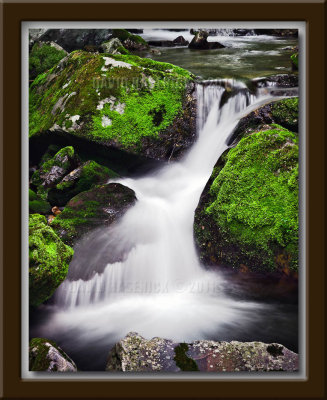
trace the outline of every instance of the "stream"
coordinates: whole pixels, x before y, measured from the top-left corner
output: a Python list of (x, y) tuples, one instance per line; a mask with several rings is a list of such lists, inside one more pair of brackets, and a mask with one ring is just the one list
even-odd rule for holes
[[(157, 170), (140, 177), (115, 180), (135, 190), (137, 201), (114, 227), (98, 229), (85, 237), (75, 247), (75, 253), (67, 278), (57, 290), (52, 300), (41, 306), (30, 316), (30, 337), (45, 337), (55, 340), (73, 359), (80, 370), (95, 371), (104, 371), (107, 355), (112, 346), (129, 332), (134, 331), (147, 338), (158, 336), (181, 342), (205, 339), (278, 342), (297, 352), (297, 288), (290, 291), (280, 283), (246, 278), (225, 268), (211, 271), (200, 264), (194, 243), (193, 234), (194, 212), (204, 187), (218, 158), (227, 148), (228, 139), (240, 118), (259, 106), (277, 98), (271, 96), (267, 90), (259, 89), (255, 95), (249, 91), (242, 80), (220, 79), (205, 85), (198, 84), (196, 90), (198, 109), (198, 139), (181, 161), (169, 163)], [(197, 71), (196, 58), (192, 60), (193, 71), (188, 60), (188, 49), (173, 49), (164, 50), (160, 60), (173, 62), (199, 74), (206, 79), (214, 74), (201, 65)], [(112, 263), (96, 263), (98, 257), (105, 258), (110, 252), (118, 252), (125, 255), (121, 261)], [(237, 52), (254, 39), (225, 37), (225, 43), (233, 41), (241, 46), (232, 49)], [(221, 107), (220, 102), (227, 86), (240, 89)], [(246, 75), (240, 70), (236, 77), (250, 78), (251, 73)], [(223, 57), (210, 50), (210, 57)], [(222, 68), (214, 73), (223, 76)], [(174, 58), (177, 51), (180, 57)], [(168, 32), (177, 36), (176, 32)]]

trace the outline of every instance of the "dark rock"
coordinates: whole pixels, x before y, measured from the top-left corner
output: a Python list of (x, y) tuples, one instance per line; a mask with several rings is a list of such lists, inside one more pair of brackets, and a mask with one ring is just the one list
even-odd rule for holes
[(284, 346), (276, 343), (270, 344), (259, 342), (240, 342), (236, 341), (226, 342), (220, 342), (208, 340), (195, 341), (191, 343), (174, 343), (173, 341), (157, 337), (147, 340), (135, 332), (131, 332), (114, 346), (109, 354), (105, 371), (116, 372), (169, 372), (190, 371), (213, 372), (231, 372), (254, 371), (259, 372), (284, 371), (293, 372), (298, 371), (298, 354), (291, 351)]
[(145, 31), (142, 29), (125, 29), (129, 32), (135, 34), (141, 34)]
[(29, 370), (32, 371), (62, 372), (77, 372), (77, 368), (75, 363), (56, 343), (50, 340), (43, 338), (34, 338), (30, 341), (29, 348)]
[(298, 132), (298, 98), (291, 98), (269, 103), (260, 107), (241, 119), (238, 123), (232, 134), (228, 140), (228, 145), (236, 144), (244, 135), (264, 125), (273, 124), (278, 124), (294, 132)]
[(134, 191), (118, 183), (111, 183), (106, 185), (96, 186), (89, 191), (85, 191), (72, 198), (61, 213), (57, 216), (51, 224), (62, 240), (66, 243), (71, 245), (85, 233), (100, 226), (108, 226), (114, 222), (124, 214), (128, 208), (132, 206), (136, 200)]
[(298, 37), (298, 29), (254, 29), (255, 34), (258, 35), (267, 35), (281, 37)]
[[(177, 135), (175, 143), (178, 148), (181, 144), (180, 134), (186, 145), (194, 141), (195, 137), (191, 128), (194, 121), (189, 119), (189, 108), (195, 108), (194, 95), (190, 96), (188, 88), (193, 86), (194, 76), (186, 70), (167, 63), (161, 63), (150, 59), (126, 55), (111, 55), (93, 54), (80, 51), (72, 53), (61, 61), (54, 71), (46, 75), (31, 88), (30, 125), (30, 142), (35, 144), (33, 150), (47, 140), (41, 138), (48, 136), (48, 144), (55, 137), (81, 138), (90, 143), (96, 143), (107, 149), (118, 149), (140, 157), (147, 157), (152, 152), (155, 159), (162, 159), (167, 153), (170, 158), (171, 147), (153, 153), (152, 148), (163, 146), (170, 128), (177, 123), (180, 130), (183, 124), (186, 130)], [(52, 97), (44, 95), (53, 89)], [(140, 101), (134, 102), (135, 96), (139, 96)], [(169, 134), (171, 139), (174, 145), (174, 136)]]
[(253, 84), (258, 88), (267, 87), (290, 88), (298, 87), (298, 75), (292, 74), (280, 74), (276, 75), (273, 75), (268, 77), (258, 78), (252, 80)]
[(90, 189), (92, 186), (106, 183), (111, 178), (118, 177), (118, 175), (104, 166), (100, 165), (94, 161), (87, 161), (69, 173), (53, 188), (48, 193), (48, 199), (51, 204), (56, 204), (63, 207), (70, 199), (79, 193)]
[(208, 32), (204, 30), (201, 30), (197, 32), (189, 45), (190, 50), (191, 49), (206, 50), (211, 49), (215, 49), (224, 48), (225, 46), (218, 42), (208, 42), (207, 40), (208, 36)]
[(189, 42), (182, 36), (178, 36), (177, 38), (173, 40), (173, 43), (176, 45), (181, 46), (185, 46), (189, 45)]
[(176, 45), (173, 41), (169, 40), (151, 40), (153, 41), (149, 41), (148, 43), (150, 46), (161, 47), (174, 47)]
[(49, 29), (39, 37), (39, 41), (51, 41), (57, 43), (67, 51), (70, 52), (74, 50), (83, 49), (87, 46), (97, 46), (106, 41), (111, 37), (112, 29)]

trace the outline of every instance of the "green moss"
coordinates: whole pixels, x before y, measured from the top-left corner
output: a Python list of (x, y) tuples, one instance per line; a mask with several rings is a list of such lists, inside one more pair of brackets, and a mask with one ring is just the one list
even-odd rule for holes
[(292, 54), (290, 58), (291, 58), (291, 62), (293, 67), (297, 70), (298, 70), (298, 53), (293, 53), (295, 54)]
[[(89, 191), (85, 191), (80, 193), (71, 199), (64, 209), (54, 220), (51, 224), (65, 242), (70, 245), (78, 238), (91, 229), (109, 222), (113, 220), (114, 216), (118, 214), (129, 205), (134, 203), (135, 199), (135, 195), (132, 190), (119, 184), (114, 184), (110, 185), (98, 185), (93, 187)], [(108, 209), (113, 212), (108, 214)]]
[[(194, 78), (188, 71), (167, 63), (163, 63), (130, 55), (109, 55), (111, 59), (128, 63), (130, 67), (115, 67), (105, 66), (105, 55), (87, 53), (82, 51), (71, 52), (65, 63), (60, 71), (52, 70), (52, 77), (55, 72), (58, 77), (50, 80), (49, 74), (45, 79), (45, 83), (38, 85), (32, 85), (30, 92), (30, 136), (47, 131), (52, 128), (55, 124), (74, 135), (80, 136), (99, 143), (110, 142), (125, 150), (133, 148), (136, 152), (142, 144), (142, 137), (158, 137), (174, 120), (182, 111), (182, 104), (185, 97), (186, 84)], [(154, 123), (153, 114), (162, 111), (162, 120), (159, 125)], [(71, 121), (71, 117), (78, 115), (77, 128)], [(99, 101), (111, 99), (109, 103), (104, 103), (103, 108), (99, 107)], [(111, 121), (111, 125), (103, 126), (103, 118)], [(116, 111), (120, 104), (122, 112)]]
[(271, 109), (272, 111), (272, 115), (275, 121), (279, 124), (294, 132), (298, 130), (298, 115), (299, 101), (298, 97), (293, 97), (295, 98), (290, 98), (279, 101), (273, 104)]
[(49, 203), (48, 202), (41, 199), (37, 200), (35, 200), (29, 201), (29, 212), (31, 213), (35, 213), (46, 214), (50, 213), (51, 209), (51, 207)]
[(119, 46), (118, 48), (117, 46), (117, 51), (121, 54), (125, 55), (129, 55), (131, 53), (123, 46)]
[(48, 358), (49, 346), (48, 348), (47, 344), (53, 345), (52, 346), (57, 349), (61, 356), (69, 362), (74, 365), (74, 363), (70, 357), (53, 341), (48, 339), (42, 338), (34, 338), (30, 340), (29, 349), (29, 371), (47, 371), (50, 366), (50, 358)]
[(31, 214), (29, 220), (29, 297), (31, 306), (37, 306), (52, 296), (55, 290), (65, 278), (68, 271), (68, 266), (73, 254), (73, 250), (64, 244), (51, 227), (47, 225), (46, 217), (38, 214)]
[(270, 130), (258, 132), (242, 139), (237, 146), (229, 151), (225, 165), (213, 182), (210, 191), (213, 201), (206, 209), (206, 213), (214, 219), (226, 241), (240, 245), (247, 256), (261, 255), (262, 268), (275, 268), (275, 259), (276, 253), (280, 248), (285, 249), (290, 258), (290, 268), (297, 269), (298, 262), (298, 137), (291, 132), (276, 125)]
[(199, 371), (199, 369), (196, 363), (192, 358), (188, 357), (186, 353), (188, 350), (188, 346), (186, 343), (182, 343), (177, 346), (176, 346), (174, 350), (175, 352), (174, 362), (175, 361), (177, 366), (183, 371)]
[(128, 39), (134, 42), (142, 44), (147, 46), (147, 43), (141, 36), (132, 34), (131, 33), (124, 29), (113, 29), (113, 33), (112, 31), (113, 37), (119, 38), (118, 39), (122, 42), (123, 42)]
[(41, 80), (46, 76), (43, 73), (51, 68), (59, 62), (67, 53), (63, 50), (57, 50), (56, 48), (49, 45), (35, 43), (30, 53), (29, 58), (29, 67), (30, 79), (34, 79), (36, 77), (40, 74), (43, 74), (37, 79)]

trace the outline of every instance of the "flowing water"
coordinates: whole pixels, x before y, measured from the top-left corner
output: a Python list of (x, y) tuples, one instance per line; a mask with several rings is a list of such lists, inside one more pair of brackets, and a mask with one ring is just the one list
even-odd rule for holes
[[(211, 84), (197, 85), (198, 119), (198, 139), (181, 161), (168, 163), (159, 170), (138, 178), (126, 178), (118, 181), (136, 191), (137, 202), (114, 227), (99, 229), (86, 237), (77, 245), (67, 278), (57, 290), (51, 303), (41, 306), (31, 326), (31, 336), (41, 336), (53, 339), (73, 358), (81, 370), (104, 370), (106, 357), (112, 345), (131, 331), (135, 331), (147, 338), (159, 336), (179, 341), (189, 341), (203, 339), (229, 340), (233, 339), (250, 340), (280, 341), (287, 345), (291, 342), (296, 346), (296, 319), (294, 309), (284, 305), (282, 312), (279, 305), (260, 302), (247, 296), (222, 273), (208, 271), (200, 264), (194, 244), (193, 231), (194, 212), (204, 187), (218, 158), (227, 147), (227, 141), (240, 118), (252, 109), (272, 99), (265, 90), (251, 95), (242, 82), (228, 81), (216, 81)], [(240, 89), (221, 108), (221, 100), (227, 85)], [(123, 255), (118, 261), (111, 255), (115, 253)], [(276, 333), (276, 323), (279, 328)]]
[[(283, 73), (292, 73), (291, 69), (290, 56), (293, 52), (289, 48), (296, 46), (298, 43), (296, 38), (285, 38), (262, 35), (258, 36), (229, 36), (228, 31), (220, 34), (208, 37), (208, 41), (217, 41), (223, 44), (225, 48), (213, 50), (196, 50), (185, 47), (158, 47), (161, 54), (153, 54), (146, 52), (140, 53), (143, 55), (159, 61), (172, 63), (187, 69), (204, 79), (231, 78), (242, 80), (252, 79), (259, 76), (265, 76)], [(150, 29), (143, 32), (142, 36), (147, 40), (172, 40), (181, 35), (190, 42), (193, 37), (187, 30), (180, 32), (176, 32), (159, 29), (157, 30)]]

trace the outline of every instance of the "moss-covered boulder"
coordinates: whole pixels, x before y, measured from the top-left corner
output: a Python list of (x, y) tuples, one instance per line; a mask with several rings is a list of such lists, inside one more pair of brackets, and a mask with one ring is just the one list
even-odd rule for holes
[(29, 220), (29, 298), (30, 306), (38, 306), (52, 296), (53, 293), (65, 278), (68, 271), (68, 266), (73, 255), (73, 250), (63, 243), (51, 227), (47, 225), (47, 221), (44, 216), (37, 214), (31, 214)]
[(86, 191), (97, 185), (106, 183), (111, 178), (117, 178), (118, 174), (106, 167), (99, 164), (93, 160), (89, 160), (68, 174), (52, 189), (51, 188), (48, 194), (48, 199), (50, 203), (54, 205), (63, 206), (73, 197), (79, 193)]
[(130, 332), (113, 347), (109, 353), (106, 366), (106, 371), (113, 372), (169, 372), (194, 371), (220, 373), (226, 372), (255, 371), (261, 372), (284, 371), (295, 372), (299, 367), (299, 356), (281, 344), (275, 343), (252, 342), (199, 340), (189, 343), (177, 343), (165, 338), (157, 337), (148, 340), (135, 332)]
[(246, 267), (253, 270), (262, 271), (291, 270), (296, 271), (298, 267), (298, 139), (297, 135), (275, 124), (266, 130), (251, 133), (242, 138), (236, 146), (225, 153), (222, 158), (217, 164), (203, 193), (195, 214), (195, 237), (202, 261), (206, 264), (227, 264), (237, 267)]
[(298, 132), (298, 119), (299, 101), (298, 97), (293, 97), (269, 103), (260, 107), (241, 119), (235, 129), (229, 141), (231, 143), (239, 141), (242, 137), (248, 133), (250, 133), (264, 125), (271, 124), (278, 124), (285, 128), (290, 130), (293, 132)]
[(29, 370), (32, 371), (62, 372), (76, 372), (77, 370), (76, 364), (74, 362), (54, 341), (48, 339), (42, 338), (34, 338), (30, 341), (29, 348)]
[(29, 79), (34, 80), (38, 75), (43, 73), (51, 68), (59, 62), (63, 58), (67, 55), (66, 51), (56, 44), (52, 42), (48, 43), (39, 42), (35, 43), (29, 55)]
[(30, 136), (38, 139), (46, 135), (50, 137), (53, 131), (62, 135), (69, 134), (93, 142), (139, 155), (160, 159), (176, 158), (195, 141), (196, 133), (196, 115), (193, 76), (187, 71), (171, 64), (158, 62), (136, 56), (96, 54), (76, 51), (65, 58), (55, 67), (47, 73), (38, 76), (30, 88), (30, 120), (29, 130)]
[(47, 196), (48, 189), (55, 186), (67, 173), (73, 169), (78, 165), (79, 161), (72, 146), (68, 146), (61, 149), (51, 158), (46, 155), (42, 160), (41, 166), (39, 170), (35, 171), (31, 178), (31, 184), (36, 187), (39, 195), (45, 200)]
[(70, 200), (63, 211), (54, 219), (51, 225), (62, 239), (66, 243), (72, 245), (85, 233), (99, 226), (109, 225), (122, 216), (127, 209), (135, 203), (136, 199), (134, 191), (118, 183), (111, 183), (106, 185), (94, 186), (91, 190), (82, 192)]

